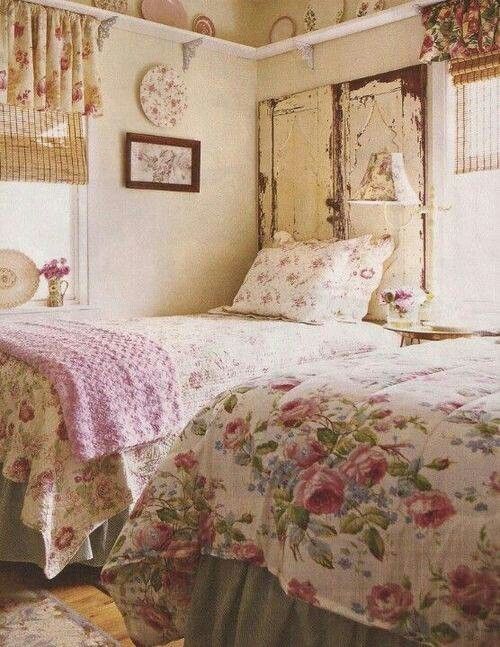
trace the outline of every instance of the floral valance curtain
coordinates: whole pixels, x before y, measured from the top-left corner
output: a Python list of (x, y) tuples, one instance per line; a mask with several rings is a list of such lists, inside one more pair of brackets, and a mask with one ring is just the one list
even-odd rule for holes
[(98, 67), (98, 37), (99, 21), (93, 17), (15, 0), (8, 4), (0, 15), (0, 103), (18, 107), (92, 115), (96, 116), (102, 114), (102, 98), (101, 83)]
[(497, 31), (500, 5), (499, 0), (448, 0), (448, 1), (427, 7), (422, 10), (422, 19), (426, 32), (421, 52), (421, 61), (428, 62), (455, 59), (464, 59), (482, 54), (488, 54), (499, 50), (498, 35)]

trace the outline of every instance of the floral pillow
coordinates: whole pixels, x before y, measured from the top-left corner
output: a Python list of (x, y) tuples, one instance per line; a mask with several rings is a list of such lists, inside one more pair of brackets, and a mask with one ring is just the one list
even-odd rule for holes
[(337, 318), (349, 320), (361, 319), (366, 313), (371, 295), (380, 282), (383, 269), (383, 261), (391, 254), (392, 246), (387, 250), (387, 244), (373, 243), (369, 235), (361, 238), (342, 241), (321, 241), (293, 242), (277, 248), (265, 248), (259, 252), (231, 306), (226, 311), (235, 313), (284, 318), (305, 323), (321, 323)]

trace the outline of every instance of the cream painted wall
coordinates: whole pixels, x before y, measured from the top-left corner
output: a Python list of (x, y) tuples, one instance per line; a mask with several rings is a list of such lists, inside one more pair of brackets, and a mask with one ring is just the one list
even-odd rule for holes
[(378, 28), (321, 44), (315, 47), (315, 69), (310, 71), (296, 52), (290, 52), (277, 57), (259, 61), (257, 93), (258, 100), (277, 97), (326, 84), (351, 80), (417, 64), (424, 33), (420, 19), (416, 17)]
[[(90, 303), (102, 309), (105, 315), (153, 315), (198, 312), (230, 301), (254, 258), (257, 244), (256, 223), (255, 99), (256, 89), (256, 63), (205, 51), (193, 61), (188, 72), (183, 75), (188, 91), (188, 110), (174, 129), (156, 128), (143, 116), (138, 99), (138, 86), (145, 71), (154, 64), (164, 63), (182, 71), (182, 49), (175, 44), (114, 29), (103, 51), (103, 84), (106, 100), (105, 115), (92, 121), (90, 130), (89, 251)], [(128, 189), (124, 186), (124, 140), (126, 131), (200, 139), (202, 144), (201, 189), (200, 194)]]

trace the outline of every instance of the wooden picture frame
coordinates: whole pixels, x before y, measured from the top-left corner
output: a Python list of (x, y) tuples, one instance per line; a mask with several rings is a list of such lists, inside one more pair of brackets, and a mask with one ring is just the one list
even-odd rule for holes
[(190, 192), (200, 192), (200, 171), (201, 141), (132, 133), (126, 133), (126, 188)]

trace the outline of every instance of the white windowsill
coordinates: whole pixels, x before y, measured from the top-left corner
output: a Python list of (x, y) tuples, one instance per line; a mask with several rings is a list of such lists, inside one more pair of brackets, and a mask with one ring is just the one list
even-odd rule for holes
[(89, 305), (71, 302), (59, 307), (49, 307), (40, 301), (33, 301), (14, 308), (6, 309), (0, 309), (0, 317), (5, 316), (11, 316), (38, 315), (42, 314), (55, 315), (60, 313), (69, 314), (67, 315), (83, 312), (94, 313), (97, 315), (99, 312), (99, 308)]

